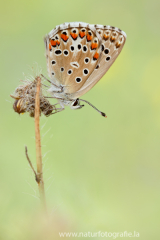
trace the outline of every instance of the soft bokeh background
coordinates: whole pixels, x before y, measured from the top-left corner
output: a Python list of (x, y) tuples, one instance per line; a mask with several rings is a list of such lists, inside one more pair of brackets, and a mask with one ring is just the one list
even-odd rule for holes
[[(160, 33), (159, 29), (160, 17), (160, 0), (154, 0), (98, 0), (83, 0), (79, 1), (71, 0), (64, 1), (46, 0), (9, 0), (1, 1), (0, 12), (0, 64), (1, 68), (0, 75), (1, 82), (0, 95), (0, 150), (0, 239), (10, 240), (37, 239), (59, 239), (58, 231), (96, 232), (98, 231), (109, 232), (138, 231), (141, 240), (159, 239), (160, 191), (160, 69)], [(127, 35), (127, 40), (123, 50), (111, 69), (95, 87), (82, 98), (89, 101), (107, 114), (107, 119), (101, 117), (98, 113), (88, 106), (81, 110), (73, 111), (68, 108), (64, 111), (49, 118), (42, 117), (41, 120), (44, 169), (44, 177), (49, 216), (48, 223), (40, 213), (37, 187), (32, 173), (25, 158), (24, 145), (28, 146), (30, 157), (35, 164), (34, 121), (26, 114), (20, 116), (12, 110), (13, 101), (9, 96), (19, 84), (19, 80), (24, 78), (32, 73), (31, 69), (36, 63), (43, 69), (43, 74), (47, 76), (46, 63), (44, 52), (43, 36), (62, 22), (80, 21), (115, 26), (125, 31)], [(102, 239), (97, 237), (93, 239)]]

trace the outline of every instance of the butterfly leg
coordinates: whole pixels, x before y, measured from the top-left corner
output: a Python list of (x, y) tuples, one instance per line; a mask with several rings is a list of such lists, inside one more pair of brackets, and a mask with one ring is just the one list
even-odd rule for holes
[[(52, 84), (52, 87), (48, 90), (51, 92), (55, 93), (59, 93), (63, 92), (63, 87), (62, 86), (58, 86), (48, 79), (42, 74), (40, 75), (51, 84)], [(43, 85), (44, 85), (44, 84), (43, 83)], [(53, 88), (53, 86), (54, 86), (54, 87)]]
[(65, 108), (57, 108), (56, 107), (55, 112), (54, 112), (49, 115), (52, 115), (59, 112), (63, 111)]
[(65, 100), (63, 98), (53, 97), (43, 96), (46, 98), (51, 98), (61, 100)]
[[(52, 84), (53, 83), (42, 74), (40, 75), (47, 81)], [(55, 84), (55, 86), (56, 86), (56, 85)]]

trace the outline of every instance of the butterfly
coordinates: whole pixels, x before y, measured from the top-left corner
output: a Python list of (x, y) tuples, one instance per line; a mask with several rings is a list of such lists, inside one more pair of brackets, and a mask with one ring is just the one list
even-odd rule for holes
[(91, 89), (103, 76), (108, 70), (120, 53), (126, 41), (126, 33), (115, 27), (110, 26), (96, 25), (80, 22), (71, 22), (59, 25), (47, 34), (44, 39), (46, 51), (47, 68), (50, 79), (51, 86), (48, 91), (51, 93), (52, 97), (57, 99), (62, 107), (58, 111), (64, 110), (64, 105), (69, 105), (73, 109), (79, 109), (83, 107), (80, 103), (81, 101), (87, 103), (99, 112), (102, 116), (106, 117), (106, 114), (100, 111), (87, 101), (79, 98)]

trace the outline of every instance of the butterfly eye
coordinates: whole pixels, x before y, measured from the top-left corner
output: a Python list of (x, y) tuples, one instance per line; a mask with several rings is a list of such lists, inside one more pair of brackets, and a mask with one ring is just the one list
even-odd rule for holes
[(77, 106), (78, 104), (78, 100), (74, 101), (76, 102), (73, 102), (72, 106)]
[[(71, 104), (71, 105), (73, 108), (73, 109), (81, 108), (80, 105), (79, 99), (74, 100)], [(74, 107), (75, 107), (76, 108), (74, 108)]]
[(82, 78), (78, 77), (74, 80), (78, 83), (80, 83), (82, 80)]

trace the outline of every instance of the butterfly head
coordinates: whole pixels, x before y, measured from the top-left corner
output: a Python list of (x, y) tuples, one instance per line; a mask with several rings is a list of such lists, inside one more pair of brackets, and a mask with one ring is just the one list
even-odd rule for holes
[(79, 109), (83, 107), (85, 105), (80, 105), (80, 102), (78, 98), (77, 99), (72, 101), (70, 104), (71, 109)]

